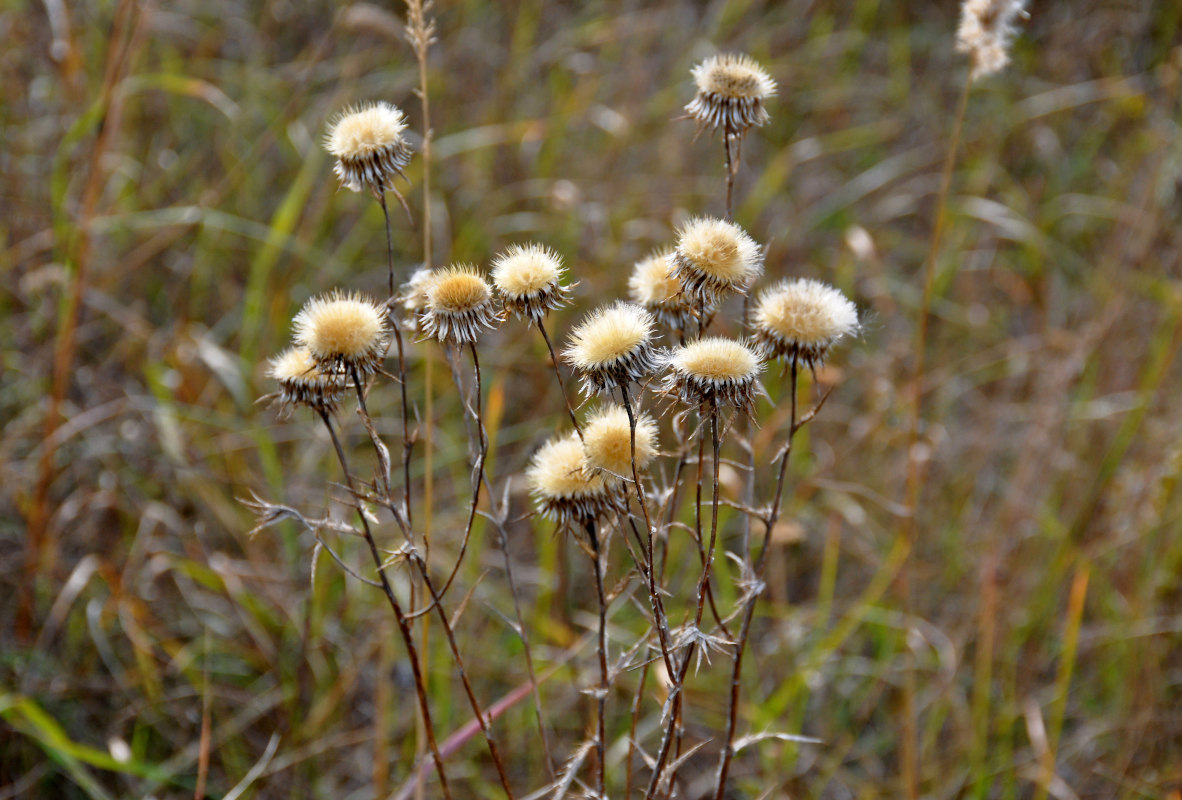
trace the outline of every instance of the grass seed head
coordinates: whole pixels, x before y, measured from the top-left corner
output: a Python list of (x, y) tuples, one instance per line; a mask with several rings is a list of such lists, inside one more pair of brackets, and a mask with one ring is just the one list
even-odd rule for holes
[(587, 525), (621, 505), (619, 489), (609, 486), (604, 476), (586, 469), (583, 443), (574, 432), (564, 436), (552, 438), (534, 454), (526, 471), (527, 484), (539, 510), (544, 516), (565, 528), (574, 524)]
[(323, 369), (331, 373), (357, 371), (363, 375), (375, 373), (384, 359), (388, 344), (389, 327), (385, 308), (358, 294), (335, 291), (328, 295), (310, 299), (293, 321), (295, 345), (306, 349), (314, 361)]
[(843, 338), (858, 332), (859, 325), (856, 307), (838, 290), (822, 282), (810, 279), (798, 279), (782, 282), (762, 292), (751, 311), (750, 326), (755, 344), (766, 357), (789, 360), (794, 357), (811, 369), (823, 361), (830, 348)]
[[(630, 477), (632, 472), (632, 445), (630, 424), (626, 409), (615, 404), (603, 406), (590, 415), (583, 429), (583, 442), (585, 457), (585, 466), (592, 471), (601, 470), (616, 476)], [(643, 470), (657, 454), (657, 426), (648, 414), (642, 413), (637, 415), (635, 441), (636, 470)]]
[(303, 405), (319, 411), (332, 412), (340, 400), (345, 390), (346, 385), (344, 375), (323, 370), (304, 347), (292, 347), (269, 361), (268, 376), (279, 383), (278, 403), (283, 414), (293, 407)]
[(741, 341), (720, 337), (706, 337), (675, 348), (666, 357), (668, 372), (662, 387), (663, 391), (677, 396), (689, 406), (729, 406), (746, 413), (751, 413), (755, 396), (762, 391), (758, 379), (764, 368), (764, 363), (754, 349)]
[(593, 311), (571, 334), (569, 345), (562, 355), (582, 375), (584, 392), (589, 395), (608, 392), (613, 389), (641, 379), (656, 368), (656, 351), (653, 345), (654, 318), (648, 312), (634, 304), (620, 301)]
[(1025, 10), (1025, 0), (964, 0), (961, 11), (961, 17), (956, 36), (958, 51), (969, 55), (971, 62), (971, 79), (975, 80), (1001, 71), (1008, 65), (1010, 44), (1017, 31), (1016, 20), (1019, 16), (1029, 16)]
[(423, 333), (440, 341), (462, 344), (476, 341), (482, 329), (493, 329), (500, 320), (493, 303), (492, 291), (488, 283), (474, 266), (460, 264), (437, 270), (425, 282), (425, 305), (421, 315)]
[(763, 272), (763, 250), (740, 226), (721, 219), (703, 217), (693, 219), (679, 231), (677, 246), (672, 261), (676, 275), (686, 290), (706, 304), (718, 303), (727, 291), (745, 291)]
[(697, 89), (696, 97), (684, 108), (700, 127), (722, 128), (727, 135), (742, 135), (748, 128), (765, 124), (769, 118), (764, 102), (776, 93), (776, 83), (762, 67), (747, 55), (723, 54), (710, 57), (691, 70)]
[(404, 176), (403, 169), (409, 162), (412, 152), (402, 133), (406, 130), (405, 116), (401, 110), (389, 103), (378, 102), (354, 109), (347, 109), (330, 125), (325, 138), (325, 148), (337, 159), (334, 169), (342, 184), (354, 191), (368, 189), (376, 195), (393, 188), (394, 176)]
[(560, 284), (564, 271), (561, 259), (555, 252), (539, 244), (528, 244), (524, 246), (513, 245), (494, 259), (491, 276), (505, 306), (519, 316), (536, 322), (541, 320), (548, 311), (563, 306), (570, 296), (569, 288)]

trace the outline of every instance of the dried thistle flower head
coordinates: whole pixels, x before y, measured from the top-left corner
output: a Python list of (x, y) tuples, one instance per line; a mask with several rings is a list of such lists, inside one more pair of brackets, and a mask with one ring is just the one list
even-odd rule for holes
[(524, 246), (513, 245), (494, 259), (491, 276), (505, 306), (519, 316), (536, 322), (542, 319), (549, 310), (560, 307), (569, 300), (570, 289), (560, 283), (564, 270), (561, 259), (555, 252), (541, 245), (532, 243)]
[(493, 303), (491, 287), (474, 266), (461, 264), (437, 270), (430, 277), (425, 286), (426, 304), (421, 316), (422, 329), (425, 334), (440, 341), (462, 344), (476, 341), (482, 329), (493, 329), (500, 320)]
[(585, 468), (583, 444), (574, 432), (561, 437), (552, 438), (534, 454), (526, 471), (527, 484), (539, 510), (546, 518), (556, 522), (564, 528), (574, 524), (588, 525), (620, 505), (619, 493), (607, 484), (603, 476)]
[(686, 290), (706, 304), (717, 303), (727, 291), (745, 291), (763, 271), (763, 253), (761, 248), (748, 234), (735, 224), (721, 219), (702, 217), (690, 220), (679, 232), (677, 246), (672, 259), (676, 274)]
[(767, 358), (796, 359), (811, 369), (823, 361), (829, 349), (841, 339), (857, 332), (859, 327), (856, 306), (838, 290), (822, 282), (810, 279), (785, 280), (760, 294), (751, 312), (750, 323), (755, 344)]
[(685, 331), (695, 314), (691, 296), (684, 291), (672, 260), (673, 252), (670, 248), (654, 253), (636, 263), (629, 281), (629, 290), (632, 300), (650, 312), (661, 324), (678, 331)]
[[(583, 429), (583, 443), (585, 455), (585, 466), (590, 470), (601, 470), (616, 476), (630, 477), (632, 473), (632, 441), (630, 424), (626, 409), (615, 404), (603, 406), (590, 415)], [(647, 413), (641, 413), (637, 416), (635, 439), (635, 455), (637, 471), (641, 470), (649, 464), (657, 454), (657, 425)]]
[(433, 276), (432, 270), (426, 267), (419, 267), (400, 288), (399, 293), (406, 316), (403, 321), (405, 327), (415, 330), (419, 330), (419, 317), (426, 307), (427, 303), (427, 289)]
[(345, 385), (344, 377), (338, 373), (324, 371), (314, 360), (307, 349), (302, 347), (292, 347), (269, 361), (268, 376), (281, 384), (277, 400), (284, 414), (292, 407), (303, 405), (318, 411), (330, 412), (334, 409), (344, 393)]
[(725, 135), (742, 135), (748, 128), (765, 124), (769, 118), (764, 102), (776, 93), (776, 83), (761, 66), (747, 55), (722, 54), (710, 57), (693, 68), (691, 72), (697, 87), (697, 94), (685, 109), (697, 122), (700, 127), (723, 128)]
[(295, 345), (306, 349), (314, 361), (323, 369), (331, 373), (356, 371), (363, 375), (371, 374), (377, 370), (384, 359), (388, 344), (388, 321), (385, 309), (376, 303), (356, 293), (345, 294), (335, 290), (330, 294), (309, 300), (293, 321)]
[(403, 135), (406, 125), (404, 113), (393, 105), (385, 102), (378, 102), (360, 108), (346, 109), (330, 126), (325, 138), (325, 147), (337, 160), (334, 170), (343, 184), (355, 192), (367, 189), (379, 197), (385, 190), (394, 190), (393, 180), (396, 175), (404, 176), (403, 169), (409, 162), (412, 150)]
[(582, 375), (584, 392), (589, 395), (608, 392), (612, 389), (639, 380), (653, 371), (656, 366), (656, 353), (653, 343), (654, 320), (649, 313), (637, 305), (621, 301), (594, 311), (571, 333), (570, 342), (562, 356)]
[(730, 406), (750, 414), (756, 394), (762, 392), (758, 379), (765, 365), (753, 348), (740, 341), (719, 337), (706, 337), (673, 349), (665, 359), (669, 370), (662, 387), (663, 391), (675, 395), (688, 405)]
[(1028, 16), (1024, 8), (1026, 0), (964, 0), (961, 11), (961, 17), (957, 32), (957, 50), (970, 56), (972, 81), (999, 72), (1009, 63), (1008, 49), (1017, 30), (1015, 21), (1018, 16)]

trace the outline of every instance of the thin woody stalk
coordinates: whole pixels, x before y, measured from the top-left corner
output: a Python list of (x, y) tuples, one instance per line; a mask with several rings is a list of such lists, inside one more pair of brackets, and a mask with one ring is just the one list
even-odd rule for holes
[(574, 412), (558, 363), (558, 359), (551, 340), (542, 320), (539, 316), (534, 321), (545, 342), (549, 352), (554, 372), (558, 381), (568, 415), (576, 432), (582, 437), (582, 428)]
[(590, 543), (598, 605), (598, 635), (597, 650), (600, 672), (600, 686), (596, 695), (597, 715), (595, 744), (599, 763), (596, 778), (597, 798), (606, 798), (605, 789), (606, 757), (606, 705), (609, 688), (609, 675), (607, 661), (606, 620), (607, 601), (604, 587), (602, 553), (595, 525), (592, 521), (586, 527)]

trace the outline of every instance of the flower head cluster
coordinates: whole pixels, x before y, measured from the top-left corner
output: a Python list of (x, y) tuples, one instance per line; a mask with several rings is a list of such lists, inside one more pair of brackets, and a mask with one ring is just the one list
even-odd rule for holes
[(618, 482), (610, 483), (601, 473), (586, 468), (584, 447), (577, 434), (570, 433), (562, 437), (552, 438), (534, 454), (526, 471), (527, 483), (541, 514), (564, 528), (576, 525), (588, 526), (604, 515), (622, 508), (622, 493)]
[(760, 65), (746, 55), (723, 54), (710, 57), (693, 68), (691, 73), (698, 89), (695, 98), (684, 108), (700, 127), (723, 128), (725, 134), (741, 136), (748, 128), (765, 124), (769, 118), (764, 102), (776, 93), (776, 83)]
[(613, 389), (641, 379), (653, 371), (657, 364), (653, 337), (654, 320), (648, 312), (633, 303), (618, 302), (593, 311), (571, 334), (569, 345), (562, 355), (582, 375), (584, 392), (589, 395), (608, 392)]
[[(614, 404), (601, 407), (589, 416), (583, 430), (584, 465), (591, 472), (602, 471), (616, 477), (630, 478), (632, 474), (632, 435), (630, 423), (626, 409)], [(636, 419), (635, 442), (635, 457), (637, 471), (644, 469), (657, 454), (657, 425), (647, 413), (640, 413)]]
[(763, 272), (763, 253), (761, 248), (748, 234), (735, 224), (721, 219), (704, 217), (693, 219), (679, 231), (677, 246), (672, 258), (675, 273), (685, 289), (705, 304), (717, 303), (727, 291), (745, 291)]
[(797, 279), (782, 282), (762, 292), (751, 311), (750, 326), (755, 344), (767, 358), (795, 359), (811, 369), (823, 361), (830, 348), (841, 339), (857, 332), (859, 325), (856, 307), (838, 290), (824, 283), (809, 279)]
[(1009, 62), (1009, 46), (1017, 30), (1015, 22), (1017, 17), (1025, 15), (1025, 0), (963, 0), (961, 18), (956, 35), (958, 51), (969, 55), (972, 63), (971, 78), (975, 80), (1001, 71)]
[(334, 168), (343, 185), (354, 191), (368, 190), (379, 196), (385, 191), (394, 189), (394, 176), (403, 174), (403, 169), (409, 162), (412, 150), (403, 135), (406, 125), (404, 113), (393, 105), (385, 102), (379, 102), (355, 109), (347, 109), (330, 126), (325, 138), (325, 147), (337, 160)]
[(629, 281), (629, 290), (631, 299), (651, 313), (661, 324), (678, 331), (685, 331), (696, 313), (689, 294), (684, 291), (672, 260), (673, 250), (660, 250), (636, 263)]
[(758, 379), (764, 368), (764, 363), (751, 347), (740, 341), (719, 337), (706, 337), (673, 349), (666, 357), (668, 371), (661, 389), (667, 393), (675, 395), (690, 406), (732, 407), (742, 412), (751, 413), (755, 396), (763, 391)]
[(424, 283), (425, 302), (420, 319), (423, 333), (440, 341), (461, 344), (475, 342), (482, 329), (493, 329), (500, 320), (493, 303), (492, 291), (488, 283), (475, 267), (467, 265), (454, 265), (434, 272)]
[(293, 407), (302, 405), (326, 413), (334, 410), (346, 389), (346, 379), (341, 373), (323, 370), (311, 356), (307, 349), (302, 347), (292, 347), (269, 362), (268, 376), (278, 382), (281, 388), (276, 397), (283, 415)]
[(529, 244), (524, 246), (513, 245), (494, 259), (491, 276), (505, 307), (519, 316), (536, 322), (542, 319), (548, 311), (563, 306), (570, 299), (570, 288), (559, 283), (565, 270), (558, 254), (538, 244)]
[(335, 291), (330, 294), (309, 300), (293, 320), (294, 343), (307, 351), (311, 359), (322, 369), (331, 374), (338, 373), (368, 375), (377, 371), (385, 357), (389, 341), (389, 325), (385, 308), (359, 294)]

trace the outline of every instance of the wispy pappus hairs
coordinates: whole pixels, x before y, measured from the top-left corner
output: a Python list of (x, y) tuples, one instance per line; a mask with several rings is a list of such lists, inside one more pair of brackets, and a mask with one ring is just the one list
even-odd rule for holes
[(589, 395), (608, 392), (615, 388), (640, 380), (652, 372), (657, 366), (656, 351), (653, 343), (655, 322), (651, 314), (635, 304), (624, 302), (617, 302), (593, 311), (572, 332), (563, 357), (582, 377), (584, 392)]
[(734, 223), (712, 217), (699, 217), (691, 220), (679, 231), (677, 245), (672, 258), (675, 273), (685, 289), (702, 303), (709, 304), (719, 302), (728, 291), (745, 291), (763, 272), (763, 250), (744, 230)]
[(958, 51), (969, 55), (971, 62), (971, 79), (975, 80), (1002, 71), (1009, 62), (1009, 47), (1017, 31), (1016, 21), (1019, 16), (1027, 16), (1025, 9), (1025, 0), (964, 0), (961, 10), (961, 17), (956, 36)]
[(637, 262), (629, 279), (629, 292), (631, 299), (651, 313), (662, 325), (683, 332), (696, 315), (690, 294), (685, 292), (672, 261), (673, 249), (664, 249), (656, 252)]
[(561, 280), (565, 271), (560, 256), (555, 252), (539, 244), (530, 243), (525, 245), (512, 245), (493, 259), (491, 275), (493, 283), (502, 299), (503, 306), (518, 316), (536, 322), (544, 318), (548, 311), (563, 306), (570, 298), (570, 288), (562, 285)]
[[(626, 409), (618, 405), (608, 404), (589, 414), (583, 429), (583, 442), (586, 468), (592, 471), (601, 470), (617, 477), (632, 478), (632, 444), (630, 423)], [(637, 415), (635, 441), (635, 455), (637, 471), (643, 470), (657, 455), (657, 426), (649, 414), (643, 412)]]
[(330, 125), (325, 138), (325, 148), (337, 159), (334, 169), (342, 184), (354, 191), (369, 190), (379, 197), (385, 190), (394, 190), (394, 176), (404, 176), (403, 170), (411, 158), (412, 150), (403, 135), (406, 128), (405, 116), (401, 110), (389, 103), (378, 102), (357, 108), (346, 109)]
[(437, 270), (425, 281), (425, 303), (420, 318), (420, 327), (424, 334), (443, 342), (463, 344), (475, 341), (483, 330), (495, 328), (500, 318), (494, 306), (491, 287), (475, 266), (460, 264)]
[(292, 347), (270, 360), (267, 375), (279, 383), (280, 390), (276, 395), (281, 415), (286, 415), (294, 406), (306, 406), (318, 411), (332, 412), (342, 397), (346, 388), (345, 377), (338, 373), (328, 372), (320, 368), (305, 347)]
[(335, 290), (331, 294), (310, 299), (293, 320), (295, 345), (306, 349), (314, 362), (329, 373), (349, 373), (355, 370), (363, 376), (376, 372), (384, 359), (388, 345), (389, 327), (385, 309), (363, 295)]
[(768, 358), (790, 360), (794, 357), (802, 364), (812, 369), (824, 360), (830, 348), (843, 338), (856, 334), (859, 328), (857, 309), (839, 290), (825, 283), (810, 279), (784, 280), (761, 292), (750, 314), (751, 337), (759, 350)]
[(708, 58), (694, 67), (691, 72), (697, 88), (696, 96), (685, 108), (688, 114), (697, 121), (699, 127), (722, 128), (727, 135), (742, 135), (748, 128), (765, 124), (769, 118), (764, 102), (776, 93), (776, 83), (760, 65), (747, 55), (735, 54), (722, 54)]
[(762, 391), (758, 379), (764, 368), (764, 363), (753, 348), (741, 341), (720, 337), (706, 337), (672, 349), (666, 356), (667, 373), (661, 388), (666, 393), (675, 395), (688, 405), (703, 406), (732, 407), (742, 412), (752, 413), (755, 396)]
[(552, 438), (534, 454), (526, 471), (527, 484), (540, 514), (564, 528), (574, 525), (587, 525), (614, 510), (621, 508), (622, 502), (620, 488), (609, 486), (603, 475), (586, 469), (583, 443), (574, 432), (564, 436)]

